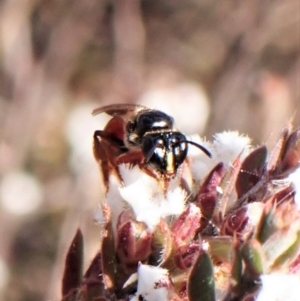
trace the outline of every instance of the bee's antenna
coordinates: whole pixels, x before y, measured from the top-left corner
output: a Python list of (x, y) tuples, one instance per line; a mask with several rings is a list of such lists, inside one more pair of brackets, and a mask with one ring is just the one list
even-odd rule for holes
[(188, 143), (195, 146), (204, 152), (208, 157), (212, 158), (212, 154), (204, 147), (203, 146), (192, 141), (184, 140), (186, 141), (182, 141)]

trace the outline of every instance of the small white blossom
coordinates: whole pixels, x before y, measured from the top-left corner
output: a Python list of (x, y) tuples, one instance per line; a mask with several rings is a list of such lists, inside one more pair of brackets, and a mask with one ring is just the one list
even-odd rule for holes
[(261, 278), (262, 283), (262, 287), (259, 293), (256, 301), (299, 301), (300, 297), (300, 280), (299, 276), (294, 275), (290, 274), (270, 274), (268, 275), (262, 275)]
[(149, 301), (166, 301), (170, 299), (169, 296), (171, 288), (171, 282), (169, 276), (168, 270), (161, 268), (147, 265), (139, 264), (138, 269), (138, 282), (137, 291), (134, 297), (129, 300), (134, 301), (142, 300)]
[[(188, 157), (190, 161), (190, 166), (193, 179), (197, 181), (198, 182), (203, 179), (216, 164), (215, 163), (215, 156), (212, 154), (212, 158), (210, 158), (201, 150), (195, 146), (191, 145), (189, 145), (188, 153)], [(213, 144), (204, 139), (206, 138), (201, 138), (197, 135), (195, 135), (188, 137), (188, 141), (189, 140), (198, 144), (202, 146), (212, 153), (213, 152)]]
[(220, 161), (227, 163), (233, 162), (238, 156), (238, 155), (242, 154), (243, 159), (249, 152), (250, 148), (251, 140), (248, 136), (238, 134), (238, 131), (223, 131), (225, 132), (215, 134), (213, 144), (214, 152), (219, 160)]
[(232, 164), (236, 158), (240, 155), (242, 160), (248, 153), (251, 149), (251, 141), (249, 137), (240, 134), (236, 131), (227, 131), (215, 134), (213, 142), (211, 143), (197, 136), (190, 136), (191, 141), (195, 142), (203, 146), (209, 150), (212, 154), (212, 158), (207, 157), (201, 150), (191, 146), (189, 148), (189, 156), (191, 163), (191, 170), (194, 178), (197, 182), (201, 181), (220, 161), (226, 164)]
[(124, 185), (125, 186), (129, 186), (133, 184), (144, 175), (146, 176), (142, 180), (146, 182), (149, 181), (149, 176), (144, 173), (146, 172), (141, 171), (141, 169), (136, 165), (137, 166), (132, 166), (129, 164), (127, 164), (123, 163), (119, 165), (119, 171), (121, 175)]
[[(168, 190), (165, 194), (162, 188), (158, 184), (156, 180), (140, 170), (138, 166), (131, 168), (127, 164), (122, 164), (119, 166), (121, 175), (124, 180), (125, 187), (119, 187), (120, 194), (124, 200), (130, 204), (135, 214), (137, 221), (146, 223), (150, 230), (154, 229), (161, 219), (171, 215), (178, 215), (182, 213), (185, 208), (186, 192), (179, 187)], [(131, 173), (130, 177), (125, 176), (130, 173)]]
[(117, 221), (120, 214), (125, 210), (126, 206), (126, 204), (123, 199), (120, 195), (119, 191), (119, 187), (122, 185), (113, 173), (109, 178), (109, 186), (108, 184), (109, 189), (108, 189), (106, 197), (106, 201), (112, 213), (112, 223), (114, 230), (116, 227)]
[[(205, 137), (201, 137), (198, 135), (192, 135), (187, 137), (188, 138), (187, 140), (194, 142), (198, 144), (199, 144), (205, 148), (210, 151), (212, 151), (213, 146), (211, 142), (206, 140)], [(210, 159), (202, 150), (197, 147), (192, 145), (188, 145), (189, 149), (188, 150), (188, 156), (194, 157), (199, 156), (203, 157), (204, 160), (208, 160), (209, 161)]]

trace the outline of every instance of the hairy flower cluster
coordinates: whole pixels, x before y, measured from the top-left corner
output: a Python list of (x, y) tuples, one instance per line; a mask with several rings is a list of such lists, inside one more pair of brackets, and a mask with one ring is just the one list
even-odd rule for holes
[[(78, 300), (175, 301), (179, 300), (190, 301), (255, 301), (275, 301), (298, 300), (300, 293), (300, 143), (300, 130), (293, 131), (290, 124), (284, 130), (274, 150), (269, 154), (265, 146), (253, 147), (249, 138), (234, 132), (226, 132), (214, 135), (212, 143), (195, 136), (190, 137), (191, 141), (201, 144), (212, 153), (212, 158), (207, 157), (195, 147), (190, 146), (187, 159), (177, 172), (176, 176), (168, 181), (150, 174), (138, 165), (123, 163), (116, 166), (118, 173), (111, 173), (108, 180), (106, 198), (102, 205), (105, 224), (102, 246), (87, 272), (70, 289), (69, 278), (71, 266), (75, 264), (68, 254), (63, 284), (64, 300)], [(77, 235), (74, 239), (72, 253), (81, 242)]]

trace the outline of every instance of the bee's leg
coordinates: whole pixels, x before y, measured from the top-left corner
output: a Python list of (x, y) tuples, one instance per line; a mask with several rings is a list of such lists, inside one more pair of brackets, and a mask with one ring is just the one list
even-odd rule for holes
[(124, 144), (122, 140), (118, 139), (108, 132), (99, 130), (95, 132), (93, 138), (94, 142), (93, 147), (94, 156), (99, 165), (102, 174), (104, 185), (108, 191), (109, 177), (110, 173), (115, 173), (118, 179), (121, 181), (121, 179), (118, 168), (114, 161), (124, 150)]
[(123, 163), (128, 164), (131, 166), (139, 165), (140, 169), (148, 175), (156, 179), (160, 178), (159, 177), (159, 174), (145, 162), (145, 157), (143, 153), (140, 149), (133, 149), (119, 156), (116, 161), (117, 164), (121, 164)]
[(155, 179), (157, 182), (160, 188), (163, 192), (165, 196), (167, 196), (166, 195), (169, 185), (170, 178), (166, 177), (159, 172), (158, 171), (147, 164), (140, 164), (140, 166), (141, 170), (149, 176)]
[(94, 141), (93, 146), (93, 150), (94, 156), (99, 165), (102, 174), (103, 180), (106, 190), (107, 191), (108, 190), (108, 186), (110, 165), (106, 150), (102, 140), (99, 140), (98, 136), (102, 137), (98, 133), (102, 131), (96, 131), (94, 134), (93, 139)]
[(149, 176), (157, 180), (163, 191), (166, 193), (170, 179), (165, 177), (158, 172), (148, 164), (145, 161), (145, 157), (142, 151), (137, 149), (135, 149), (127, 152), (119, 156), (116, 160), (117, 165), (119, 164), (126, 163), (131, 165), (132, 166), (139, 165), (140, 169)]
[(100, 138), (100, 139), (105, 141), (111, 145), (111, 146), (115, 147), (121, 151), (126, 151), (127, 149), (123, 141), (115, 136), (115, 135), (109, 132), (100, 130), (98, 130), (94, 132), (94, 142)]
[(141, 164), (144, 160), (144, 156), (141, 150), (135, 149), (127, 152), (118, 156), (117, 160), (116, 158), (116, 163), (118, 164), (127, 163), (134, 166), (135, 165)]

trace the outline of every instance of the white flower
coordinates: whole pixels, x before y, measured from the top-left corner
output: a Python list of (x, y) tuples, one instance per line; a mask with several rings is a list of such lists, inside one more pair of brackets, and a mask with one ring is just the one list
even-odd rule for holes
[(202, 139), (198, 136), (191, 136), (190, 140), (199, 144), (203, 146), (209, 150), (212, 154), (212, 158), (207, 157), (201, 150), (195, 147), (191, 146), (189, 148), (189, 156), (191, 163), (191, 169), (194, 180), (198, 182), (204, 179), (213, 168), (220, 162), (222, 162), (229, 165), (229, 164), (233, 163), (236, 158), (240, 155), (242, 160), (247, 155), (248, 155), (251, 149), (251, 141), (249, 137), (240, 134), (236, 131), (225, 131), (225, 132), (214, 134), (214, 139), (212, 143), (208, 142), (204, 139)]
[[(124, 180), (124, 187), (119, 187), (120, 194), (124, 200), (130, 204), (135, 214), (137, 222), (138, 221), (146, 223), (150, 230), (154, 229), (161, 219), (171, 215), (178, 215), (182, 213), (185, 208), (186, 192), (178, 186), (168, 190), (165, 194), (162, 188), (158, 184), (157, 180), (149, 176), (144, 172), (140, 170), (138, 166), (130, 168), (128, 164), (121, 164), (119, 167), (121, 175)], [(171, 187), (175, 185), (170, 185)]]
[(228, 163), (233, 162), (242, 152), (242, 159), (249, 153), (251, 140), (248, 136), (241, 135), (236, 131), (223, 131), (225, 132), (215, 134), (213, 144), (214, 151), (216, 155), (219, 159), (219, 161), (224, 161), (222, 162)]
[(299, 301), (300, 297), (300, 280), (299, 276), (288, 274), (290, 275), (284, 274), (271, 274), (267, 275), (261, 275), (262, 287), (257, 297), (256, 301)]
[[(191, 165), (191, 171), (193, 179), (194, 179), (199, 182), (199, 181), (203, 179), (216, 164), (215, 163), (215, 156), (212, 154), (212, 158), (210, 158), (201, 150), (195, 146), (191, 145), (189, 145), (188, 153), (188, 157), (190, 161)], [(212, 153), (213, 147), (212, 143), (211, 143), (206, 140), (201, 138), (198, 135), (195, 135), (188, 137), (188, 141), (189, 140), (198, 144), (202, 146)]]
[(134, 297), (129, 300), (134, 301), (142, 300), (147, 301), (166, 301), (170, 299), (169, 296), (171, 288), (171, 282), (169, 277), (168, 270), (157, 267), (147, 265), (139, 264), (138, 269), (138, 282), (137, 291)]
[(106, 197), (106, 201), (112, 213), (112, 221), (113, 229), (116, 229), (116, 225), (118, 220), (119, 215), (126, 209), (126, 204), (121, 196), (119, 192), (119, 188), (121, 184), (115, 175), (111, 174), (109, 178), (109, 186), (108, 184), (109, 189), (108, 189)]

